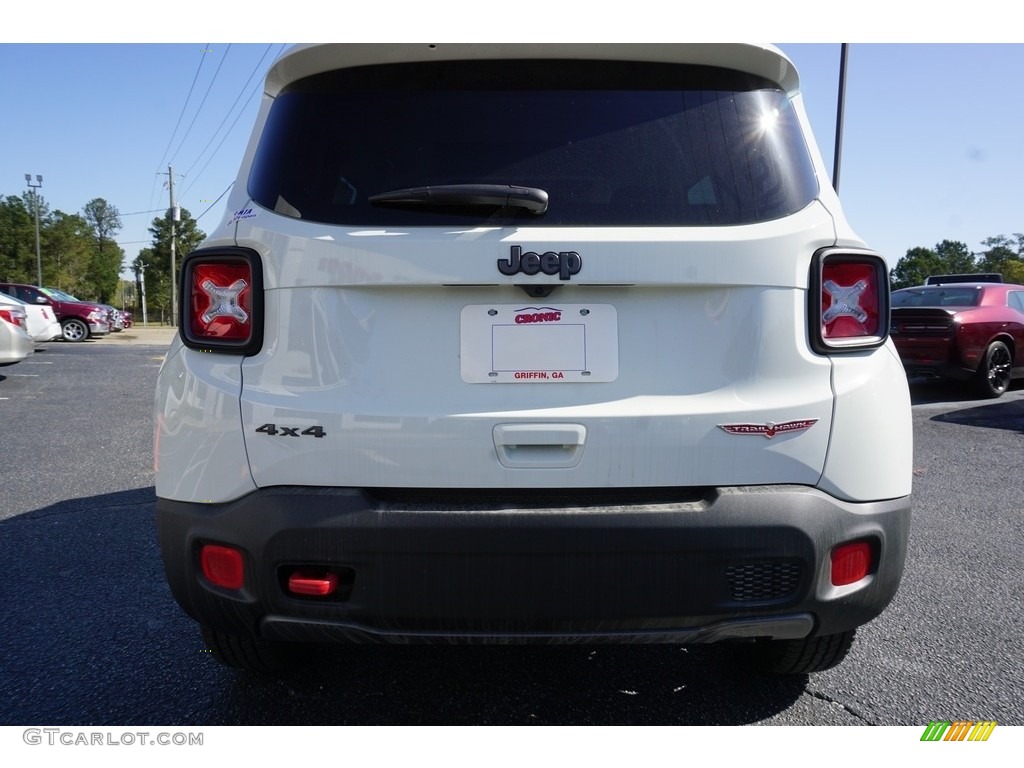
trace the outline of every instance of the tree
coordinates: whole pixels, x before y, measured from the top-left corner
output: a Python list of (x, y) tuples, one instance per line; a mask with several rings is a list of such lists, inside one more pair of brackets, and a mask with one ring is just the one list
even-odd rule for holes
[[(147, 306), (151, 312), (164, 311), (169, 313), (171, 305), (170, 245), (171, 239), (170, 210), (166, 216), (154, 218), (148, 232), (153, 236), (152, 247), (141, 250), (133, 265), (133, 269), (143, 271), (145, 277)], [(199, 229), (195, 220), (186, 208), (180, 208), (180, 221), (174, 223), (176, 250), (176, 267), (180, 267), (181, 258), (197, 247), (207, 235)]]
[(100, 197), (87, 202), (83, 208), (83, 216), (90, 227), (95, 238), (98, 252), (102, 252), (106, 243), (112, 239), (121, 228), (121, 223), (118, 209)]
[(59, 210), (48, 217), (42, 230), (41, 239), (41, 249), (43, 256), (43, 279), (44, 285), (58, 288), (74, 295), (87, 295), (89, 291), (87, 275), (92, 257), (92, 239), (89, 226), (84, 218), (78, 214), (67, 214)]
[(923, 284), (929, 275), (970, 273), (977, 270), (975, 258), (966, 245), (958, 241), (943, 240), (935, 246), (935, 250), (919, 247), (909, 249), (904, 257), (900, 259), (890, 273), (890, 279), (893, 290)]
[(1019, 259), (1015, 259), (1005, 262), (1003, 273), (1004, 281), (1009, 283), (1024, 284), (1024, 260)]
[(115, 297), (124, 256), (123, 251), (112, 238), (122, 229), (118, 209), (102, 198), (96, 198), (86, 203), (83, 209), (83, 215), (92, 232), (96, 247), (87, 269), (86, 276), (90, 294), (98, 297), (100, 303), (108, 303)]
[[(25, 199), (13, 196), (0, 199), (0, 279), (16, 282), (30, 282), (34, 284), (36, 280), (34, 233), (34, 213), (27, 195)], [(40, 211), (46, 206), (40, 197)]]
[(938, 256), (933, 250), (921, 247), (916, 247), (908, 250), (905, 256), (900, 259), (890, 273), (891, 286), (893, 290), (923, 284), (925, 279), (928, 275), (941, 273), (945, 271), (942, 267)]
[(964, 274), (977, 271), (976, 260), (973, 254), (965, 243), (957, 241), (944, 240), (936, 245), (935, 251), (940, 260), (944, 265), (945, 274)]
[(988, 238), (981, 243), (988, 249), (983, 252), (978, 265), (979, 271), (1001, 273), (1007, 282), (1017, 282), (1010, 279), (1008, 273), (1013, 272), (1018, 275), (1024, 266), (1024, 234), (1015, 233), (1013, 239), (1002, 235)]

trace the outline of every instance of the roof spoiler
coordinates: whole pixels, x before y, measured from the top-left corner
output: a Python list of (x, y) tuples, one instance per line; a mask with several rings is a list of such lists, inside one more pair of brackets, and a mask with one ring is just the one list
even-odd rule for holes
[(971, 283), (984, 282), (1003, 283), (1003, 276), (999, 273), (971, 273), (969, 274), (960, 274), (938, 275), (928, 276), (925, 281), (925, 285), (937, 285), (955, 283)]

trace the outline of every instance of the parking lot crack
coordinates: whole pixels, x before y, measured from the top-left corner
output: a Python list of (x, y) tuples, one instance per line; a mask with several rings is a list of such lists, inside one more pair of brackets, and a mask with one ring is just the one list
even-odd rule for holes
[(869, 718), (854, 708), (823, 693), (809, 689), (805, 689), (806, 693), (814, 698), (839, 707), (854, 717), (861, 721), (866, 725), (876, 725)]

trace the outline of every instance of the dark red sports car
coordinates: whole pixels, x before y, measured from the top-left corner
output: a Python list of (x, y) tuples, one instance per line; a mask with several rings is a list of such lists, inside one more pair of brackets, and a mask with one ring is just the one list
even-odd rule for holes
[(1024, 377), (1024, 285), (986, 282), (953, 282), (934, 284), (896, 290), (891, 297), (891, 334), (908, 375), (912, 377), (938, 377), (968, 382), (981, 397), (1000, 397), (1010, 385), (1011, 379)]

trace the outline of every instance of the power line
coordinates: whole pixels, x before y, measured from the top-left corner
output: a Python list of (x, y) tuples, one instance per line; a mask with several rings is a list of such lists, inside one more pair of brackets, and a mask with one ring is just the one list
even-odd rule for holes
[[(238, 103), (252, 79), (260, 69), (265, 59), (273, 44), (269, 44), (260, 59), (254, 67), (246, 81), (241, 87), (234, 101), (208, 142), (200, 152), (196, 159), (186, 170), (184, 175), (187, 176), (202, 157), (206, 151), (216, 138), (220, 131)], [(253, 97), (250, 93), (249, 100)]]
[(165, 209), (151, 209), (153, 210), (137, 211), (139, 212), (121, 213), (119, 211), (119, 216), (127, 216), (147, 214), (148, 213), (165, 212)]
[(228, 44), (213, 76), (209, 83), (205, 93), (190, 123), (177, 148), (171, 158), (168, 162), (172, 164), (174, 159), (188, 137), (208, 97), (231, 48), (231, 44)]
[[(176, 134), (189, 102), (203, 64), (205, 60), (206, 52), (209, 48), (209, 42), (204, 46), (202, 55), (189, 90), (175, 126), (169, 139), (168, 144), (161, 157), (158, 167), (162, 166)], [(151, 192), (151, 205), (155, 187), (155, 180), (154, 182), (154, 188)]]
[(215, 199), (211, 205), (194, 219), (196, 222), (212, 209), (220, 200), (231, 188), (235, 182), (231, 182), (225, 190), (221, 194), (217, 199)]
[[(201, 177), (204, 171), (220, 149), (226, 139), (230, 136), (231, 132), (244, 112), (245, 108), (255, 95), (262, 84), (262, 80), (259, 80), (250, 92), (242, 107), (237, 114), (218, 144), (189, 184), (182, 191), (181, 196), (184, 197)], [(234, 103), (225, 116), (217, 130), (194, 162), (182, 176), (188, 177), (191, 171), (213, 141), (223, 125), (226, 121), (254, 75), (258, 72), (272, 45), (271, 43), (266, 49), (247, 79)], [(281, 45), (281, 51), (285, 46)]]

